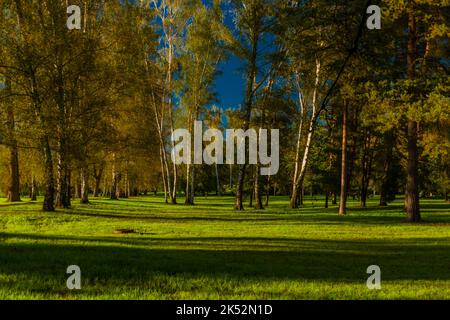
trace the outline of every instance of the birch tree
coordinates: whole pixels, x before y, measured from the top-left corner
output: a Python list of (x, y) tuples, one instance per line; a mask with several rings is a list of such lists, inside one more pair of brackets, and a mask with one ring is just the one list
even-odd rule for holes
[[(200, 2), (192, 5), (190, 9), (192, 18), (192, 22), (189, 26), (186, 36), (185, 43), (181, 49), (182, 53), (180, 58), (181, 64), (181, 100), (183, 105), (187, 110), (187, 128), (193, 137), (194, 125), (195, 121), (199, 119), (200, 114), (205, 111), (207, 104), (213, 101), (215, 97), (212, 89), (217, 72), (218, 64), (225, 59), (224, 46), (229, 40), (231, 36), (222, 23), (223, 18), (219, 2), (215, 3), (213, 7), (209, 8)], [(190, 205), (194, 205), (195, 183), (195, 174), (194, 170), (193, 159), (191, 159), (191, 163), (186, 164), (186, 195), (185, 204)]]
[(162, 64), (164, 78), (163, 83), (163, 91), (161, 105), (161, 110), (155, 109), (155, 119), (160, 137), (160, 145), (161, 160), (166, 183), (166, 188), (171, 204), (177, 204), (178, 168), (173, 160), (171, 167), (169, 160), (171, 156), (167, 154), (165, 133), (167, 129), (170, 135), (170, 148), (174, 151), (175, 143), (172, 138), (174, 130), (174, 110), (175, 106), (174, 102), (175, 86), (174, 74), (177, 69), (177, 58), (180, 53), (180, 49), (188, 27), (192, 20), (188, 13), (188, 2), (180, 0), (152, 0), (151, 2), (157, 16), (160, 29), (160, 43), (162, 47), (160, 50), (160, 60)]

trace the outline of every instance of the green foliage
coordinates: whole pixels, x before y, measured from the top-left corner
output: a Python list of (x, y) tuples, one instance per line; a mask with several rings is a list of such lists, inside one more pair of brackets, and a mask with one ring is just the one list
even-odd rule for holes
[[(3, 192), (8, 181), (10, 140), (18, 145), (22, 193), (27, 193), (34, 178), (41, 193), (46, 189), (46, 178), (52, 171), (60, 184), (62, 176), (72, 181), (73, 194), (83, 169), (91, 172), (87, 183), (90, 191), (94, 189), (92, 172), (104, 169), (100, 183), (105, 194), (112, 188), (113, 176), (119, 176), (119, 190), (130, 188), (141, 192), (163, 188), (163, 180), (173, 179), (190, 180), (170, 161), (171, 132), (179, 127), (192, 129), (194, 120), (202, 119), (211, 127), (259, 127), (281, 129), (281, 167), (278, 175), (268, 184), (276, 185), (282, 193), (289, 194), (297, 154), (302, 161), (312, 118), (314, 127), (311, 143), (310, 161), (306, 161), (306, 182), (319, 185), (317, 192), (338, 189), (343, 106), (348, 105), (350, 116), (350, 183), (353, 195), (360, 191), (365, 162), (370, 162), (370, 189), (380, 192), (388, 177), (393, 174), (390, 193), (402, 192), (403, 174), (399, 172), (407, 156), (405, 127), (408, 120), (419, 122), (419, 147), (423, 194), (446, 194), (450, 152), (447, 43), (449, 31), (446, 9), (449, 1), (381, 1), (383, 21), (381, 31), (363, 30), (359, 43), (328, 100), (322, 103), (351, 49), (365, 8), (362, 1), (328, 0), (297, 2), (259, 0), (245, 1), (156, 0), (118, 2), (74, 1), (83, 11), (82, 30), (67, 30), (65, 23), (67, 16), (64, 2), (1, 0), (0, 90), (0, 141), (5, 149), (1, 153)], [(245, 98), (241, 106), (215, 112), (212, 108), (220, 104), (214, 91), (214, 84), (223, 61), (232, 56), (242, 59), (245, 69), (242, 74), (246, 81)], [(417, 21), (417, 55), (414, 79), (406, 79), (406, 45), (408, 38), (406, 20), (410, 13)], [(199, 175), (198, 187), (203, 190), (211, 186), (215, 191), (214, 174)], [(46, 167), (42, 140), (48, 140), (53, 168)], [(7, 126), (6, 107), (12, 108), (16, 121), (13, 131)], [(219, 165), (219, 182), (229, 184), (228, 167)], [(234, 18), (231, 28), (224, 23), (227, 14)], [(394, 149), (391, 161), (383, 155)], [(246, 180), (247, 190), (251, 190), (252, 178)], [(398, 174), (386, 165), (390, 161)], [(215, 168), (201, 169), (210, 174)], [(174, 189), (183, 190), (178, 182)], [(132, 183), (124, 178), (129, 173)], [(4, 85), (11, 79), (10, 89)]]

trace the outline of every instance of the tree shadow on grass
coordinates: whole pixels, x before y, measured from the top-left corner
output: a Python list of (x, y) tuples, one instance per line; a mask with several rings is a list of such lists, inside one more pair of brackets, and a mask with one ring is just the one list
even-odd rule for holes
[(274, 221), (282, 219), (276, 217), (272, 218), (266, 218), (243, 216), (235, 215), (237, 216), (232, 217), (229, 215), (207, 216), (197, 215), (194, 213), (190, 216), (188, 215), (182, 216), (174, 214), (165, 215), (158, 212), (158, 214), (150, 214), (146, 213), (138, 214), (126, 214), (118, 213), (115, 211), (110, 211), (102, 210), (102, 213), (93, 211), (85, 212), (74, 210), (67, 211), (61, 211), (60, 213), (74, 216), (78, 216), (97, 217), (118, 219), (150, 221), (154, 220), (169, 221), (222, 221), (226, 222), (237, 221)]
[[(304, 224), (319, 224), (323, 225), (327, 224), (331, 225), (342, 224), (381, 225), (392, 225), (405, 223), (406, 216), (402, 216), (398, 214), (387, 215), (373, 214), (368, 213), (355, 215), (349, 214), (343, 217), (338, 215), (333, 208), (326, 212), (320, 211), (306, 211), (299, 214), (276, 214), (272, 212), (233, 213), (219, 213), (217, 214), (193, 212), (179, 212), (175, 213), (171, 212), (166, 213), (156, 212), (158, 213), (145, 212), (133, 214), (134, 210), (117, 210), (113, 209), (93, 210), (85, 209), (81, 210), (73, 209), (59, 211), (58, 214), (87, 217), (95, 217), (111, 219), (142, 221), (175, 221), (188, 223), (193, 222), (246, 222), (250, 223), (259, 222), (284, 222)], [(426, 222), (433, 223), (450, 224), (447, 219), (443, 220), (447, 215), (440, 213), (439, 215), (427, 217)], [(425, 225), (423, 224), (414, 224), (417, 225)], [(450, 220), (450, 213), (448, 217)]]
[[(358, 207), (356, 206), (352, 207), (348, 207), (347, 211), (352, 212), (364, 212), (377, 211), (381, 212), (394, 211), (398, 211), (403, 212), (404, 208), (403, 204), (392, 204), (388, 206), (376, 206)], [(420, 206), (421, 211), (436, 210), (440, 210), (444, 211), (447, 210), (447, 213), (450, 214), (450, 204), (443, 203), (441, 204), (437, 203), (433, 202), (435, 203), (422, 203)]]
[(22, 201), (18, 202), (14, 202), (0, 203), (0, 208), (5, 207), (13, 207), (26, 205), (30, 205), (40, 203), (37, 201)]
[(80, 266), (85, 279), (91, 282), (115, 280), (125, 285), (129, 281), (148, 278), (153, 274), (181, 275), (185, 277), (208, 277), (212, 280), (227, 277), (238, 279), (250, 279), (254, 278), (272, 280), (278, 279), (328, 281), (348, 281), (365, 283), (367, 278), (366, 269), (369, 265), (375, 264), (381, 266), (383, 280), (450, 280), (450, 244), (446, 238), (419, 238), (390, 241), (375, 240), (353, 241), (252, 237), (166, 238), (136, 238), (53, 236), (2, 233), (0, 237), (0, 273), (4, 275), (14, 275), (19, 274), (26, 277), (48, 279), (64, 277), (67, 266), (75, 264)]

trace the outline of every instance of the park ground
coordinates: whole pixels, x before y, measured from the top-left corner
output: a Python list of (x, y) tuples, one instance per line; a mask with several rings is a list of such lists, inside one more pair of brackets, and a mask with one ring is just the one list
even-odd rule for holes
[[(296, 210), (288, 209), (288, 198), (275, 196), (267, 209), (259, 211), (249, 209), (239, 213), (232, 210), (232, 197), (197, 197), (197, 206), (169, 205), (162, 204), (162, 198), (150, 196), (118, 200), (96, 199), (86, 206), (74, 201), (72, 209), (59, 210), (55, 213), (42, 213), (40, 201), (9, 204), (0, 198), (0, 299), (450, 299), (450, 205), (442, 200), (421, 200), (421, 206), (424, 222), (419, 224), (406, 223), (401, 198), (383, 209), (377, 206), (377, 199), (370, 199), (367, 208), (359, 208), (357, 202), (350, 201), (348, 215), (339, 218), (336, 205), (324, 210), (323, 199), (307, 198), (304, 207)], [(66, 285), (68, 265), (78, 265), (81, 269), (82, 290), (68, 290)], [(381, 267), (381, 290), (369, 290), (365, 284), (369, 275), (365, 272), (370, 264)], [(116, 233), (120, 229), (126, 229), (135, 233)]]

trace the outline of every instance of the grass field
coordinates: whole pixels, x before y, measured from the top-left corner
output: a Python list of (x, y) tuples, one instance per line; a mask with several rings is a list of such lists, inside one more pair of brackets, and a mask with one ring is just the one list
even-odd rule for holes
[[(361, 209), (352, 201), (347, 217), (338, 217), (336, 206), (323, 210), (323, 201), (307, 199), (304, 209), (292, 210), (287, 208), (288, 199), (281, 197), (273, 198), (270, 207), (262, 211), (248, 209), (244, 212), (232, 211), (232, 198), (198, 198), (196, 207), (163, 205), (160, 197), (145, 197), (116, 201), (101, 199), (95, 200), (89, 205), (80, 205), (75, 201), (72, 209), (49, 213), (40, 212), (41, 203), (23, 203), (10, 205), (0, 199), (0, 299), (374, 299), (450, 299), (450, 205), (440, 200), (422, 200), (422, 215), (426, 222), (419, 224), (405, 224), (400, 200), (383, 209), (377, 208), (375, 200), (369, 201), (367, 209)], [(69, 291), (66, 287), (66, 267), (73, 264), (80, 266), (82, 274), (82, 290)], [(373, 264), (381, 266), (382, 290), (370, 290), (366, 288), (367, 267)], [(114, 229), (133, 229), (137, 233), (115, 234)]]

